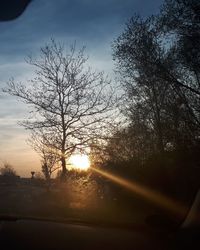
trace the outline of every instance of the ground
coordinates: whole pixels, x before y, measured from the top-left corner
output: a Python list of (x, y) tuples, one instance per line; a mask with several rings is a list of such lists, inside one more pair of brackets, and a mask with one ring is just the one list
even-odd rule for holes
[(0, 198), (1, 202), (0, 207), (0, 215), (7, 215), (12, 216), (44, 218), (56, 220), (74, 220), (88, 222), (92, 222), (100, 224), (107, 224), (112, 223), (122, 225), (145, 225), (145, 220), (147, 216), (155, 213), (155, 207), (148, 205), (140, 200), (135, 196), (129, 193), (126, 193), (121, 187), (110, 188), (109, 183), (105, 183), (101, 184), (94, 180), (82, 177), (75, 180), (69, 179), (67, 183), (55, 183), (48, 189), (46, 185), (36, 182), (21, 183), (20, 181), (15, 183), (1, 183), (0, 190)]

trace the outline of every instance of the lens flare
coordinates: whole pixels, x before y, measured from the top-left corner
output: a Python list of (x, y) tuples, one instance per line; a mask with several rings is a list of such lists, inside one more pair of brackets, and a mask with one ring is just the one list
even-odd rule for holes
[(138, 183), (129, 181), (121, 177), (105, 171), (95, 168), (91, 169), (105, 177), (122, 186), (136, 194), (160, 206), (161, 207), (166, 209), (170, 211), (174, 214), (181, 217), (185, 216), (185, 215), (187, 211), (186, 207), (174, 200), (154, 190), (148, 188)]

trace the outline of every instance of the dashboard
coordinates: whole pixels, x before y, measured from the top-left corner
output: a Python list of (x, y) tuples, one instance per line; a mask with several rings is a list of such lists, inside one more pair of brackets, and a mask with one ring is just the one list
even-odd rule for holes
[(65, 223), (46, 221), (23, 219), (18, 219), (14, 220), (2, 220), (0, 224), (0, 243), (1, 249), (77, 249), (88, 249), (100, 250), (107, 249), (165, 249), (167, 242), (162, 237), (158, 237), (146, 229), (142, 228), (129, 228), (103, 227), (95, 225), (75, 223)]

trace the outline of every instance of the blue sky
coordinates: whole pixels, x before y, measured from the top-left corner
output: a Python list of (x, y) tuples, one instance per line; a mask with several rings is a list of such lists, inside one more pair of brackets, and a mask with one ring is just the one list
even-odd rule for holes
[[(33, 76), (33, 69), (25, 63), (24, 58), (30, 54), (37, 55), (39, 48), (52, 38), (70, 45), (75, 39), (78, 47), (86, 45), (86, 52), (89, 56), (89, 62), (94, 69), (103, 70), (113, 79), (113, 71), (114, 67), (112, 59), (111, 43), (119, 36), (123, 29), (126, 21), (135, 13), (140, 13), (143, 17), (157, 13), (163, 0), (100, 0), (33, 0), (24, 13), (17, 19), (12, 21), (0, 23), (0, 86), (4, 87), (9, 78), (13, 77), (18, 81), (25, 81)], [(31, 170), (40, 171), (40, 162), (37, 155), (27, 144), (28, 133), (16, 123), (27, 115), (28, 111), (26, 107), (14, 98), (6, 95), (0, 92), (0, 166), (6, 161), (12, 164), (20, 175), (25, 176), (29, 176)]]

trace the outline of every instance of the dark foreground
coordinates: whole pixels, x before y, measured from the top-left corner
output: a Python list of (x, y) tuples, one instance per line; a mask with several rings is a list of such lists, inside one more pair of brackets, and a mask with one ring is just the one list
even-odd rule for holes
[(39, 182), (32, 182), (22, 183), (18, 182), (14, 183), (0, 183), (0, 215), (6, 215), (11, 216), (16, 215), (20, 216), (55, 219), (59, 220), (66, 219), (81, 220), (81, 221), (109, 223), (138, 223), (142, 224), (147, 211), (145, 207), (141, 202), (139, 205), (137, 200), (134, 196), (124, 199), (120, 199), (119, 194), (119, 190), (115, 191), (110, 189), (108, 184), (100, 185), (96, 181), (85, 178), (80, 178), (77, 180), (69, 180), (67, 184), (55, 183), (49, 188)]
[(179, 228), (180, 223), (169, 217), (164, 219), (155, 215), (162, 212), (154, 206), (144, 201), (120, 188), (110, 188), (108, 183), (101, 184), (94, 180), (83, 177), (76, 180), (68, 180), (66, 184), (57, 183), (53, 183), (49, 189), (43, 182), (31, 182), (1, 183), (0, 192), (0, 245), (7, 249), (19, 248), (22, 249), (125, 249), (190, 249), (192, 243), (199, 244), (197, 235), (199, 235), (199, 229), (195, 229), (183, 230)]

